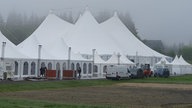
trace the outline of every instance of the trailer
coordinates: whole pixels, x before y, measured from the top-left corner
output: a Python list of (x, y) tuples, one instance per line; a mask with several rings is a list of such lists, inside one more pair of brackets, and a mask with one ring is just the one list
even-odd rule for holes
[(145, 77), (151, 77), (153, 73), (153, 72), (150, 67), (150, 64), (146, 64), (142, 67), (143, 69), (143, 73)]
[(0, 61), (0, 79), (2, 80), (13, 79), (14, 77), (14, 69), (15, 65), (14, 67), (14, 62), (8, 61)]

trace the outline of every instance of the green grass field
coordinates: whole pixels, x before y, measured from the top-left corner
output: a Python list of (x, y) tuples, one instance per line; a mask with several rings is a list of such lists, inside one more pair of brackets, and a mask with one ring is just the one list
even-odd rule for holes
[(3, 98), (5, 99), (0, 99), (0, 108), (114, 108), (112, 107), (106, 106), (102, 106), (96, 105), (98, 106), (89, 105), (70, 104), (66, 104), (51, 102), (44, 101), (28, 100), (24, 99), (26, 100), (22, 99), (15, 99)]
[(168, 78), (153, 77), (149, 78), (139, 79), (132, 79), (128, 82), (139, 83), (160, 83), (165, 84), (163, 83), (170, 84), (192, 84), (192, 75), (184, 75), (182, 76), (172, 76)]
[[(153, 78), (155, 77), (140, 79), (122, 80), (118, 81), (114, 80), (104, 80), (106, 79), (100, 80), (72, 80), (52, 81), (44, 81), (34, 82), (30, 81), (12, 82), (0, 82), (0, 93), (11, 92), (23, 91), (42, 90), (51, 90), (73, 88), (83, 87), (96, 86), (110, 86), (115, 84), (124, 83), (149, 83), (161, 83), (166, 84), (164, 83), (175, 84), (192, 84), (192, 75), (185, 75), (183, 76), (177, 76), (166, 78)], [(59, 103), (47, 101), (42, 101), (23, 99), (14, 99), (7, 97), (1, 97), (0, 100), (0, 108), (111, 108), (111, 106), (106, 106), (94, 105), (96, 106), (90, 105), (79, 104), (69, 103)]]
[(129, 82), (134, 83), (160, 83), (177, 84), (192, 84), (192, 75), (185, 75), (183, 76), (174, 76), (167, 78), (155, 78), (155, 77), (140, 79), (122, 80), (118, 81), (114, 80), (104, 80), (106, 79), (100, 80), (71, 80), (53, 81), (48, 81), (42, 82), (44, 81), (34, 82), (30, 81), (7, 83), (1, 83), (0, 81), (0, 92), (11, 92), (18, 91), (35, 90), (52, 89), (57, 89), (73, 87), (79, 87), (96, 86), (105, 86), (120, 83), (126, 82), (129, 83)]

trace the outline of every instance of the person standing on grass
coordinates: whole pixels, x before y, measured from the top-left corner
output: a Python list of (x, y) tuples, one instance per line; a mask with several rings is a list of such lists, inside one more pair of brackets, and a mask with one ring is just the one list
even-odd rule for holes
[(77, 71), (79, 75), (78, 76), (79, 80), (81, 76), (81, 69), (82, 68), (78, 67)]
[(40, 76), (45, 77), (45, 75), (47, 68), (45, 67), (41, 67), (40, 70)]

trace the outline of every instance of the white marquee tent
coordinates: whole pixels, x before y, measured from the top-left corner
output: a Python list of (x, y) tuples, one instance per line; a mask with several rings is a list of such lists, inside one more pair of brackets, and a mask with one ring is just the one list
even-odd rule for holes
[[(154, 64), (163, 57), (170, 58), (151, 49), (145, 45), (132, 34), (119, 19), (116, 12), (113, 17), (106, 21), (100, 24), (97, 22), (87, 7), (84, 12), (79, 18), (75, 24), (72, 24), (61, 19), (52, 13), (50, 13), (38, 28), (26, 39), (22, 42), (16, 47), (11, 43), (6, 45), (6, 47), (14, 47), (8, 54), (8, 48), (6, 49), (5, 53), (5, 57), (22, 59), (19, 66), (21, 72), (19, 76), (38, 76), (39, 67), (44, 65), (51, 69), (60, 70), (71, 69), (75, 70), (79, 66), (83, 67), (82, 73), (84, 78), (92, 76), (93, 73), (91, 71), (94, 66), (91, 65), (97, 64), (98, 68), (97, 66), (95, 73), (97, 77), (103, 75), (105, 69), (104, 69), (107, 64), (118, 64), (117, 55), (112, 54), (115, 52), (119, 53), (121, 55), (120, 60), (120, 64), (124, 64), (135, 65), (125, 56), (127, 56), (133, 60), (137, 63), (149, 63), (152, 65)], [(90, 59), (85, 59), (83, 55), (91, 56), (91, 59), (93, 55), (92, 50), (94, 49), (101, 55), (95, 54), (94, 61)], [(103, 56), (108, 56), (105, 58), (111, 58), (107, 61), (103, 61)], [(31, 69), (35, 68), (32, 73)], [(8, 40), (2, 39), (0, 40), (6, 41)], [(52, 65), (52, 68), (48, 67)], [(62, 78), (62, 74), (59, 76)]]
[(173, 75), (177, 75), (188, 74), (192, 74), (192, 66), (183, 59), (182, 55), (178, 58), (177, 54), (174, 59), (171, 63), (172, 67), (172, 70), (171, 71)]

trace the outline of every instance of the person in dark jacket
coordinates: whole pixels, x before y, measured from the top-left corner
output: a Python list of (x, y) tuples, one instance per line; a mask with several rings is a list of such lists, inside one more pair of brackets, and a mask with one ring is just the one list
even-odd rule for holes
[(79, 75), (78, 76), (79, 80), (81, 76), (81, 67), (78, 67), (77, 71)]
[(40, 70), (40, 76), (43, 76), (41, 77), (45, 76), (45, 75), (47, 68), (46, 67), (41, 67)]

